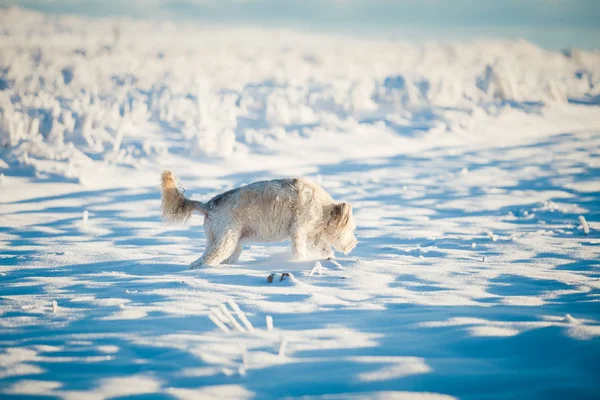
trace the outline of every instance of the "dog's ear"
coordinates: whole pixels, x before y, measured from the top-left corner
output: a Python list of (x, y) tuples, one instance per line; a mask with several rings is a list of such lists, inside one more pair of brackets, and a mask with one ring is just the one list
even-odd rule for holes
[(333, 230), (337, 234), (341, 233), (347, 226), (350, 220), (351, 215), (352, 211), (350, 204), (346, 203), (337, 203), (333, 208), (331, 214), (331, 219), (329, 225)]

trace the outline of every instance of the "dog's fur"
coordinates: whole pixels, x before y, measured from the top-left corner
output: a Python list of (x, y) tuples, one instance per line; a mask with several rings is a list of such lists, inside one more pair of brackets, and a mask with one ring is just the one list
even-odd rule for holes
[(213, 266), (221, 263), (230, 264), (237, 261), (242, 251), (242, 244), (248, 242), (273, 242), (291, 239), (293, 257), (299, 260), (306, 259), (309, 250), (317, 250), (322, 257), (333, 257), (333, 248), (346, 254), (353, 250), (358, 242), (353, 233), (356, 227), (350, 204), (341, 202), (335, 202), (322, 187), (305, 179), (282, 179), (257, 182), (219, 194), (206, 203), (188, 199), (178, 187), (174, 175), (169, 171), (163, 171), (162, 176), (162, 214), (164, 219), (172, 221), (187, 221), (195, 211), (205, 215), (204, 228), (208, 242), (205, 253), (197, 260), (192, 263), (190, 267)]

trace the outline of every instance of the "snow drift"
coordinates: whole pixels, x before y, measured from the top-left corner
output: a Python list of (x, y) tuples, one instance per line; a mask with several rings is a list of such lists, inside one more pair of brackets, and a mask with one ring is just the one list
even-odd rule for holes
[[(117, 19), (97, 19), (47, 15), (15, 8), (0, 9), (0, 22), (4, 28), (0, 38), (0, 158), (10, 166), (25, 168), (25, 173), (52, 174), (77, 180), (78, 170), (100, 162), (135, 165), (142, 159), (172, 151), (187, 157), (229, 157), (236, 153), (261, 152), (288, 135), (309, 138), (331, 131), (348, 133), (376, 123), (401, 135), (417, 135), (431, 129), (456, 130), (477, 136), (469, 121), (477, 113), (493, 114), (508, 106), (530, 112), (555, 102), (597, 103), (600, 92), (600, 52), (549, 52), (523, 41), (489, 41), (464, 44), (429, 44), (418, 46), (406, 42), (370, 41), (276, 30), (230, 29)], [(445, 117), (460, 112), (460, 124)], [(147, 130), (158, 133), (149, 138)]]

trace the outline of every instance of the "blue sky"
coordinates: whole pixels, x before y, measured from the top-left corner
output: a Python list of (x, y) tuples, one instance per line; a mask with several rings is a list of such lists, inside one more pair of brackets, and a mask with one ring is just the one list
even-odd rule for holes
[(357, 36), (417, 40), (468, 40), (478, 38), (523, 38), (549, 49), (561, 49), (571, 47), (590, 48), (600, 48), (600, 0), (358, 0), (0, 0), (0, 4), (14, 4), (29, 8), (56, 13), (66, 13), (99, 16), (117, 15), (137, 18), (182, 19), (221, 25), (245, 25), (271, 27), (285, 27), (294, 29), (336, 33)]

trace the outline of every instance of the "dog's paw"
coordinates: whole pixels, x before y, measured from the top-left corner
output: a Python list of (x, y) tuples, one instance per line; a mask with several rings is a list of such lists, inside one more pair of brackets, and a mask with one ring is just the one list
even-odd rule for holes
[(191, 263), (189, 267), (191, 269), (197, 269), (203, 267), (204, 265), (202, 258), (199, 258)]

